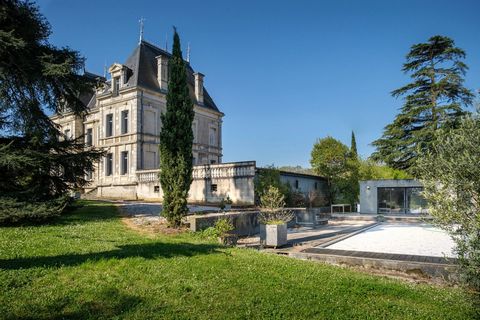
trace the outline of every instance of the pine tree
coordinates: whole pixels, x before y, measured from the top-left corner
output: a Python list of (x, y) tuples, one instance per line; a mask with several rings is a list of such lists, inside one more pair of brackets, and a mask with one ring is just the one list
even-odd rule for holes
[(352, 130), (351, 138), (351, 142), (350, 153), (352, 159), (358, 159), (358, 155), (356, 141), (354, 131)]
[(194, 117), (193, 103), (190, 98), (189, 93), (185, 63), (183, 59), (180, 44), (180, 38), (175, 28), (174, 33), (172, 55), (169, 61), (169, 76), (166, 108), (166, 112), (161, 115), (162, 127), (160, 135), (160, 180), (163, 193), (163, 208), (162, 213), (167, 219), (171, 227), (177, 227), (181, 225), (181, 220), (188, 212), (187, 201), (189, 189), (192, 181), (193, 158), (192, 151), (193, 137), (192, 124)]
[[(93, 163), (100, 158), (103, 152), (84, 149), (83, 136), (76, 140), (62, 140), (58, 127), (49, 119), (48, 112), (58, 112), (67, 106), (76, 116), (82, 116), (86, 110), (86, 106), (79, 99), (81, 95), (93, 90), (96, 81), (80, 75), (85, 61), (76, 51), (65, 48), (57, 48), (48, 43), (50, 27), (35, 5), (28, 1), (12, 0), (3, 0), (0, 6), (0, 197), (0, 214), (4, 214), (4, 221), (8, 220), (9, 212), (17, 211), (15, 220), (19, 220), (25, 203), (30, 203), (26, 215), (38, 204), (38, 208), (44, 208), (57, 199), (65, 196), (69, 190), (80, 188), (86, 184), (85, 174), (93, 169)], [(16, 203), (15, 210), (9, 210)], [(64, 208), (55, 204), (55, 208)]]
[(459, 118), (467, 112), (463, 108), (472, 105), (473, 93), (463, 86), (465, 73), (468, 68), (466, 64), (462, 61), (466, 55), (462, 49), (456, 47), (452, 39), (442, 36), (432, 36), (427, 43), (414, 44), (406, 57), (407, 61), (403, 66), (403, 71), (409, 74), (414, 81), (392, 92), (393, 97), (405, 97), (405, 101), (401, 110), (392, 123), (386, 126), (382, 137), (372, 143), (377, 149), (372, 155), (373, 160), (381, 161), (394, 168), (407, 170), (411, 173), (415, 172), (417, 158), (431, 148), (431, 142), (435, 131), (440, 128), (457, 126)]

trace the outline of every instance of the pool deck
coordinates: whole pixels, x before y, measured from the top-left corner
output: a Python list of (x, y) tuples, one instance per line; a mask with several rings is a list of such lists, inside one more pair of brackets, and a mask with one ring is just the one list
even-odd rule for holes
[(393, 270), (426, 278), (438, 278), (456, 280), (457, 262), (456, 258), (413, 254), (406, 254), (391, 252), (375, 252), (364, 250), (346, 250), (327, 248), (330, 246), (363, 233), (369, 229), (374, 229), (385, 224), (409, 224), (413, 226), (420, 225), (428, 221), (428, 217), (397, 215), (382, 216), (379, 223), (378, 215), (350, 214), (333, 214), (331, 219), (327, 225), (311, 228), (302, 227), (289, 229), (288, 234), (288, 244), (281, 248), (263, 248), (259, 246), (259, 237), (242, 238), (239, 242), (239, 246), (258, 248), (264, 252), (289, 256), (295, 258), (339, 265), (360, 266), (368, 268), (372, 268)]

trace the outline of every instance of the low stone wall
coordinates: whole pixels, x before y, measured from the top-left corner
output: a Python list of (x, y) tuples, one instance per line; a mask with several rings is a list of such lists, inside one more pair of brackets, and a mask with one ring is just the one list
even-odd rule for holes
[(244, 212), (215, 213), (210, 214), (188, 216), (187, 218), (190, 224), (190, 230), (194, 232), (200, 231), (210, 227), (214, 226), (216, 221), (220, 219), (225, 217), (231, 220), (235, 228), (234, 233), (240, 236), (247, 236), (255, 234), (259, 232), (258, 211), (248, 211)]
[[(200, 231), (213, 226), (218, 219), (225, 217), (231, 219), (235, 229), (234, 233), (240, 236), (248, 236), (259, 233), (258, 210), (252, 211), (218, 213), (187, 216), (187, 218), (190, 224), (191, 231), (195, 232)], [(317, 226), (319, 224), (316, 220), (319, 214), (321, 219), (324, 219), (323, 223), (327, 223), (330, 216), (328, 213), (322, 213), (322, 208), (291, 208), (286, 210), (292, 210), (295, 216), (287, 225), (289, 227), (293, 227), (299, 224), (303, 224), (308, 225), (309, 223), (313, 226)]]

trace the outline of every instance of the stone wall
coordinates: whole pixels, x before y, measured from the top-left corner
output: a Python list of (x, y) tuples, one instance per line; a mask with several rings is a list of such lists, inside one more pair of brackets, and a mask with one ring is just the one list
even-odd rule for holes
[[(259, 211), (244, 211), (240, 212), (214, 213), (188, 216), (188, 220), (190, 224), (190, 230), (194, 232), (200, 231), (213, 226), (217, 220), (225, 217), (230, 219), (235, 228), (234, 233), (240, 236), (248, 236), (259, 233), (259, 226), (258, 217)], [(293, 227), (297, 225), (307, 225), (315, 227), (321, 224), (327, 224), (330, 217), (330, 213), (325, 213), (323, 208), (289, 208), (285, 210), (291, 210), (295, 217), (288, 223), (288, 227)]]

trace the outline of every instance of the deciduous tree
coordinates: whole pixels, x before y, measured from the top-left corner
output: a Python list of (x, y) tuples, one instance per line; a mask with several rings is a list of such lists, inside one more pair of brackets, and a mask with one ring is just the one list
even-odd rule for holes
[(425, 188), (423, 193), (429, 204), (430, 213), (434, 218), (435, 222), (450, 233), (455, 241), (458, 255), (464, 280), (474, 287), (480, 290), (480, 155), (480, 118), (476, 115), (464, 117), (457, 129), (446, 128), (436, 132), (431, 148), (425, 157), (419, 160), (418, 171)]

